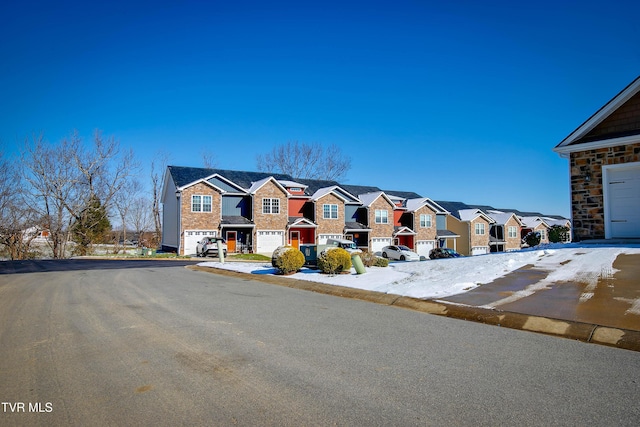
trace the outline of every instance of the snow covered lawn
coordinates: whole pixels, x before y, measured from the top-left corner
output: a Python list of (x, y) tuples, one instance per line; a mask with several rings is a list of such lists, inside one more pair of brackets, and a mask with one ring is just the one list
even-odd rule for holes
[[(315, 270), (305, 269), (293, 275), (285, 277), (425, 299), (435, 299), (465, 292), (492, 281), (526, 265), (551, 272), (540, 284), (572, 280), (579, 281), (595, 287), (599, 275), (611, 275), (616, 272), (611, 265), (619, 254), (640, 254), (640, 245), (621, 245), (617, 246), (566, 244), (564, 245), (548, 245), (543, 248), (514, 252), (450, 259), (392, 263), (386, 268), (370, 267), (365, 274), (357, 275), (354, 270), (348, 275), (329, 276)], [(269, 263), (225, 262), (204, 262), (197, 265), (255, 274), (275, 274), (276, 270)]]

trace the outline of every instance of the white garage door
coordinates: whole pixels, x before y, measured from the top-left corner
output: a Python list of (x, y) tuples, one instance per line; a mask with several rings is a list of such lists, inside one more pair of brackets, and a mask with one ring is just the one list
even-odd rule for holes
[(196, 255), (196, 249), (197, 243), (205, 237), (217, 237), (217, 230), (185, 230), (184, 236), (184, 240), (183, 255)]
[(483, 247), (472, 247), (471, 254), (472, 256), (477, 255), (481, 255), (489, 253), (489, 248), (485, 246), (481, 246)]
[(381, 251), (383, 247), (390, 245), (391, 245), (391, 238), (372, 238), (371, 249), (371, 251), (375, 253)]
[(330, 239), (340, 240), (344, 238), (342, 235), (338, 234), (319, 234), (318, 237), (318, 244), (326, 244), (327, 240)]
[(284, 231), (257, 231), (257, 248), (256, 252), (266, 254), (270, 254), (279, 246), (284, 245)]
[(606, 169), (606, 184), (605, 189), (606, 193), (605, 198), (607, 205), (606, 212), (609, 214), (605, 217), (606, 225), (606, 237), (611, 238), (621, 238), (640, 237), (640, 165), (636, 163), (635, 165), (620, 167), (614, 167)]
[(417, 241), (416, 244), (416, 250), (417, 254), (423, 256), (427, 257), (429, 256), (429, 252), (435, 247), (435, 241)]

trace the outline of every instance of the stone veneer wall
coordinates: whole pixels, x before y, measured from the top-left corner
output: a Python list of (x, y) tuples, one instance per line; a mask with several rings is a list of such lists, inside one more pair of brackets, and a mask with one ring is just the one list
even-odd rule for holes
[[(371, 238), (391, 238), (394, 232), (393, 215), (394, 205), (390, 204), (387, 199), (381, 196), (373, 202), (369, 208), (369, 226), (370, 230), (368, 246), (371, 250)], [(375, 210), (387, 210), (388, 214), (388, 224), (379, 224), (375, 223)]]
[[(490, 226), (488, 221), (481, 217), (478, 217), (469, 223), (470, 243), (470, 253), (474, 247), (489, 247), (489, 232)], [(480, 223), (485, 224), (485, 233), (481, 235), (477, 235), (475, 232), (475, 224)]]
[[(424, 240), (436, 240), (436, 214), (433, 210), (426, 206), (423, 206), (414, 212), (414, 224), (412, 228), (416, 232), (415, 241)], [(431, 219), (432, 223), (431, 227), (420, 227), (420, 215), (422, 214), (431, 215)]]
[[(253, 241), (257, 243), (257, 231), (264, 230), (286, 230), (288, 223), (288, 203), (287, 194), (273, 182), (269, 181), (257, 191), (253, 198), (253, 208), (255, 228), (253, 237)], [(263, 198), (276, 198), (280, 200), (280, 214), (267, 214), (263, 213)]]
[[(218, 230), (220, 225), (221, 213), (221, 194), (210, 186), (203, 183), (199, 183), (185, 189), (182, 193), (181, 198), (181, 212), (180, 247), (181, 255), (184, 255), (184, 231), (193, 229), (198, 230)], [(212, 196), (212, 212), (191, 212), (191, 195), (208, 195)]]
[[(570, 174), (573, 238), (577, 241), (589, 239), (605, 238), (604, 198), (603, 191), (602, 166), (635, 162), (640, 161), (640, 143), (570, 153)], [(589, 183), (584, 179), (588, 171), (591, 177)]]
[[(344, 202), (333, 194), (329, 194), (316, 201), (315, 206), (316, 211), (315, 213), (316, 223), (318, 226), (316, 230), (317, 234), (330, 234), (343, 235), (345, 226), (345, 207)], [(323, 219), (323, 204), (334, 204), (338, 206), (338, 219)]]

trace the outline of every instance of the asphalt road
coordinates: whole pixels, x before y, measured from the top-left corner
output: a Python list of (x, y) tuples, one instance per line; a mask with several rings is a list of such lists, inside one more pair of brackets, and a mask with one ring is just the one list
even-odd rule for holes
[(0, 266), (0, 321), (0, 425), (251, 425), (346, 425), (351, 426), (408, 425), (545, 425), (636, 425), (640, 416), (640, 353), (437, 316), (412, 311), (186, 269), (179, 264), (58, 261), (48, 266), (25, 263)]

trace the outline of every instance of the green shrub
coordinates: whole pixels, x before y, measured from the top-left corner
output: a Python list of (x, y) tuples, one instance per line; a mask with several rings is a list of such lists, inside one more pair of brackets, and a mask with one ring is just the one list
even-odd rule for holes
[(554, 225), (549, 228), (548, 234), (549, 242), (554, 243), (564, 242), (568, 241), (569, 232), (569, 228), (565, 226), (558, 225)]
[(389, 264), (389, 259), (378, 257), (376, 257), (375, 263), (374, 265), (378, 267), (387, 267)]
[(350, 254), (345, 250), (341, 248), (333, 248), (322, 253), (318, 258), (318, 267), (322, 272), (330, 274), (335, 274), (350, 270), (352, 265)]
[(363, 263), (366, 267), (376, 266), (380, 267), (384, 267), (388, 266), (390, 260), (376, 256), (374, 252), (364, 252), (360, 254), (360, 258), (362, 259)]
[(287, 248), (278, 255), (274, 262), (275, 266), (280, 274), (289, 274), (294, 273), (301, 269), (304, 264), (305, 260), (303, 253), (299, 250), (295, 248)]
[(534, 247), (539, 245), (541, 240), (541, 237), (539, 232), (531, 232), (526, 235), (524, 240), (529, 247)]

